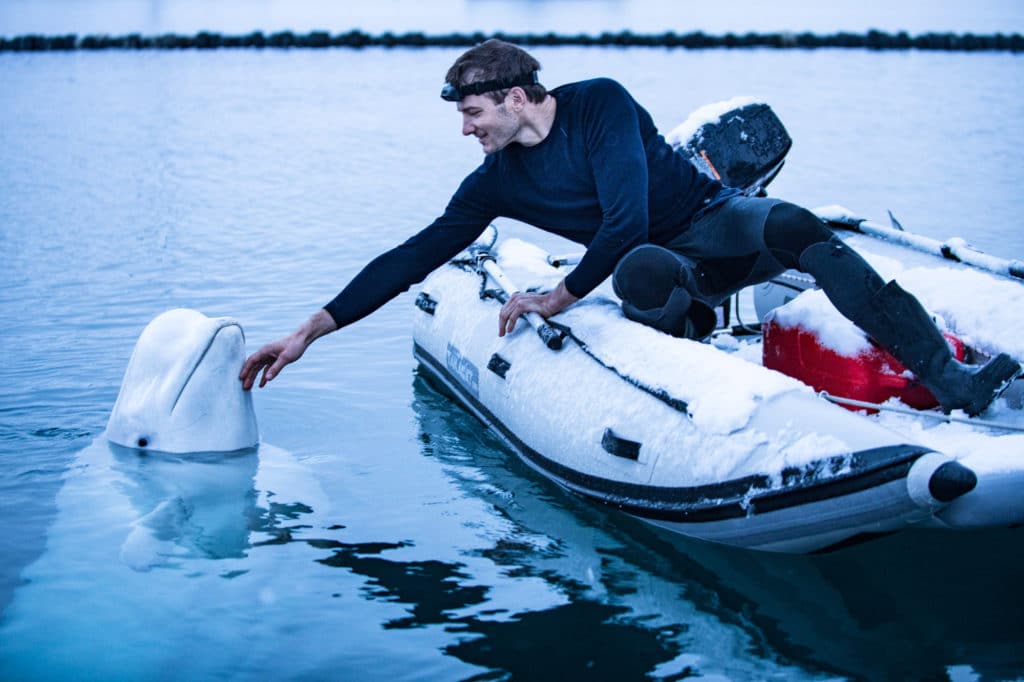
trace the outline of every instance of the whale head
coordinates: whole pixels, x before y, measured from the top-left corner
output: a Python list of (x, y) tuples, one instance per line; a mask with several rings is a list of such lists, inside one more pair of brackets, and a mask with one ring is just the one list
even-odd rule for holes
[(229, 318), (210, 318), (194, 310), (176, 309), (161, 314), (150, 322), (139, 337), (128, 365), (118, 397), (108, 422), (106, 436), (113, 443), (128, 447), (176, 453), (208, 451), (232, 451), (256, 446), (259, 440), (251, 395), (242, 389), (238, 376), (244, 360), (244, 334), (238, 322)]

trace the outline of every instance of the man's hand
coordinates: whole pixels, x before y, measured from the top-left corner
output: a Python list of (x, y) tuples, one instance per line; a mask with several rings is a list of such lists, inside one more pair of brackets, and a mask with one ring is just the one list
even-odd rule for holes
[(530, 312), (535, 312), (546, 318), (554, 315), (580, 299), (568, 292), (563, 279), (554, 290), (543, 294), (531, 293), (516, 293), (503, 305), (499, 314), (499, 337), (512, 332), (518, 319), (523, 315)]
[(260, 389), (276, 377), (285, 366), (299, 359), (314, 340), (336, 329), (334, 321), (325, 310), (320, 310), (298, 329), (290, 335), (265, 345), (247, 359), (239, 375), (244, 390), (250, 390), (254, 384), (257, 376), (263, 370), (259, 385)]

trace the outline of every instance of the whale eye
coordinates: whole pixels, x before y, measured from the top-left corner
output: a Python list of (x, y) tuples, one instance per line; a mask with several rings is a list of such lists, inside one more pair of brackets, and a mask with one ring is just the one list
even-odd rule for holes
[(139, 448), (144, 448), (148, 446), (148, 440), (144, 437), (140, 437), (137, 442)]

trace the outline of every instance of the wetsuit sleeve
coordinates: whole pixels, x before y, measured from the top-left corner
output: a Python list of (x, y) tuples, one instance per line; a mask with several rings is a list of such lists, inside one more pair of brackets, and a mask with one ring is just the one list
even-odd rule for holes
[(429, 226), (400, 245), (382, 254), (366, 265), (344, 289), (323, 308), (331, 315), (339, 329), (368, 315), (422, 279), (470, 245), (496, 216), (475, 173), (466, 179), (452, 198), (443, 214)]
[(632, 247), (648, 242), (648, 167), (635, 104), (626, 90), (614, 80), (602, 79), (596, 81), (583, 104), (584, 143), (594, 177), (599, 202), (603, 215), (602, 222), (580, 263), (565, 279), (566, 287), (576, 297), (582, 298), (612, 273), (616, 264)]

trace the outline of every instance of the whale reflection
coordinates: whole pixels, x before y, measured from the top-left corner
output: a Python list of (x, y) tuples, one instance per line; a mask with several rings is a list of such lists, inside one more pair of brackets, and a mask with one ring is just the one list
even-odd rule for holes
[[(113, 679), (153, 677), (166, 665), (167, 652), (185, 643), (221, 638), (217, 620), (234, 613), (251, 613), (252, 604), (271, 603), (289, 574), (281, 568), (289, 558), (268, 546), (305, 529), (322, 524), (329, 505), (316, 480), (287, 452), (265, 444), (242, 451), (174, 454), (125, 448), (99, 438), (76, 455), (56, 499), (56, 517), (48, 532), (44, 553), (27, 568), (0, 625), (0, 679)], [(213, 666), (226, 654), (208, 646), (205, 655)], [(191, 661), (181, 664), (183, 670), (198, 663)], [(247, 582), (238, 578), (254, 573)]]
[(111, 471), (119, 476), (118, 487), (127, 497), (137, 517), (130, 524), (120, 552), (121, 560), (136, 570), (146, 570), (158, 566), (169, 566), (184, 558), (222, 559), (243, 557), (250, 546), (249, 535), (259, 518), (256, 506), (257, 496), (254, 484), (259, 458), (255, 448), (229, 453), (189, 453), (185, 456), (159, 452), (142, 452), (111, 443), (109, 447), (113, 457)]

